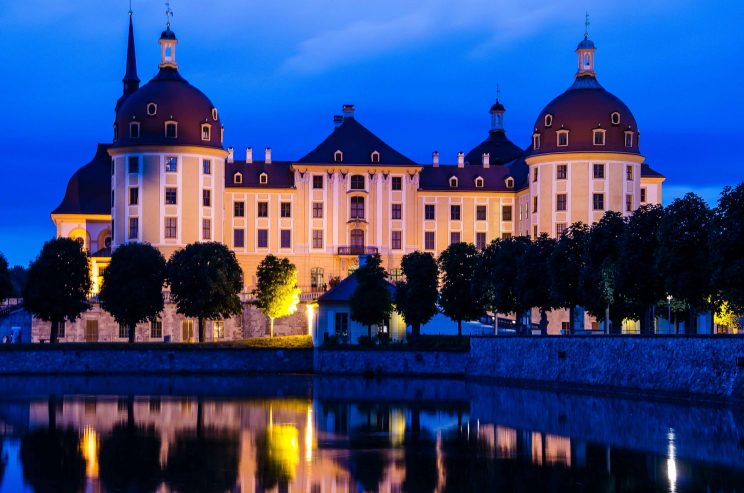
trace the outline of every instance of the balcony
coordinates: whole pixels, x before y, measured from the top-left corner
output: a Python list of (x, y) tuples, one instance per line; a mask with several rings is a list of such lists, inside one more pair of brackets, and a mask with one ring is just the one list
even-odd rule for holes
[(338, 246), (338, 255), (343, 256), (373, 255), (378, 253), (379, 249), (373, 246), (357, 245), (351, 245), (347, 246)]

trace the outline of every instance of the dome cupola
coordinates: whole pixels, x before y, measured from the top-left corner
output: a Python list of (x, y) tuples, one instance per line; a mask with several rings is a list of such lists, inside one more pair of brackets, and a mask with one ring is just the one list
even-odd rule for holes
[(506, 136), (504, 126), (504, 114), (507, 110), (500, 100), (500, 88), (497, 84), (497, 97), (495, 102), (491, 107), (489, 111), (491, 118), (491, 124), (488, 136), (486, 139), (467, 153), (464, 158), (465, 163), (471, 165), (483, 165), (483, 155), (488, 153), (488, 165), (498, 165), (508, 163), (521, 156), (524, 152), (523, 150), (511, 142)]

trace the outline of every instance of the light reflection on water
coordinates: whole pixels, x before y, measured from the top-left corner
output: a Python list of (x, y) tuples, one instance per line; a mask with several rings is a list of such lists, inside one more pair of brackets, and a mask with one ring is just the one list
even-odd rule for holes
[[(738, 441), (740, 410), (581, 396), (438, 380), (382, 381), (343, 379), (309, 379), (291, 391), (255, 377), (216, 393), (216, 380), (192, 380), (190, 396), (175, 392), (151, 393), (152, 389), (172, 388), (155, 379), (141, 394), (88, 393), (99, 388), (88, 380), (51, 386), (54, 394), (46, 396), (37, 389), (27, 395), (4, 392), (0, 405), (0, 493), (13, 492), (200, 492), (423, 492), (522, 491), (641, 492), (743, 491), (742, 442)], [(238, 391), (244, 384), (253, 386), (247, 396)], [(724, 421), (734, 428), (721, 430)]]

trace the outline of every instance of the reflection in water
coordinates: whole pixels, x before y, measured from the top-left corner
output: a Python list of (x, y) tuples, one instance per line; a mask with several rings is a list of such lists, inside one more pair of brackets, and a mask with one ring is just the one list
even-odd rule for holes
[[(743, 491), (744, 474), (738, 465), (744, 453), (738, 439), (741, 412), (723, 409), (653, 406), (664, 419), (647, 417), (640, 432), (606, 434), (622, 416), (611, 409), (625, 409), (626, 401), (593, 401), (590, 408), (606, 426), (598, 427), (584, 419), (574, 419), (580, 408), (565, 408), (571, 398), (524, 390), (477, 387), (478, 393), (465, 393), (465, 386), (444, 398), (427, 390), (438, 383), (431, 380), (408, 384), (380, 383), (367, 394), (359, 390), (365, 381), (339, 380), (335, 395), (327, 386), (311, 397), (298, 391), (298, 397), (190, 397), (149, 394), (117, 396), (74, 394), (0, 402), (0, 430), (8, 441), (20, 439), (20, 447), (10, 447), (0, 440), (0, 492), (28, 490), (37, 493), (117, 492), (180, 493), (256, 492), (353, 493), (520, 491), (643, 492)], [(733, 424), (734, 433), (727, 435), (705, 426), (705, 421), (716, 422), (722, 412), (722, 419)], [(709, 444), (728, 453), (718, 455), (707, 453)], [(544, 417), (536, 422), (529, 411), (534, 404), (540, 406), (535, 415)], [(689, 416), (696, 425), (690, 428), (680, 416)], [(18, 472), (5, 464), (21, 462)], [(576, 404), (586, 404), (589, 398), (583, 397)], [(550, 406), (558, 398), (557, 412)]]

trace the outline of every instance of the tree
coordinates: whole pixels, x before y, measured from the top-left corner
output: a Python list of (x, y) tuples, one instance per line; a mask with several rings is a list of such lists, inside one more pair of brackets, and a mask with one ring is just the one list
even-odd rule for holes
[(438, 292), (438, 268), (434, 256), (430, 253), (425, 253), (416, 251), (402, 256), (401, 266), (405, 280), (397, 283), (395, 302), (397, 310), (403, 317), (405, 321), (412, 329), (412, 336), (416, 337), (420, 335), (420, 325), (427, 323), (437, 312), (436, 304)]
[(586, 258), (585, 254), (589, 231), (587, 225), (578, 222), (571, 225), (568, 229), (557, 241), (548, 262), (548, 272), (550, 281), (551, 303), (554, 307), (564, 308), (569, 310), (571, 332), (576, 331), (575, 308), (582, 303), (580, 284), (582, 270), (584, 269)]
[(710, 238), (711, 259), (713, 264), (713, 284), (727, 302), (732, 310), (739, 313), (744, 313), (744, 258), (744, 195), (744, 182), (734, 188), (724, 187), (718, 202), (718, 207), (714, 210)]
[(685, 328), (687, 333), (695, 333), (696, 312), (709, 307), (709, 302), (712, 291), (710, 280), (712, 273), (708, 235), (710, 227), (711, 211), (703, 199), (692, 193), (688, 193), (682, 198), (677, 199), (665, 209), (658, 231), (659, 250), (655, 260), (658, 273), (664, 280), (665, 289), (671, 296), (688, 304), (689, 310), (689, 322)]
[(270, 319), (270, 337), (274, 337), (274, 320), (296, 312), (299, 299), (300, 291), (297, 287), (297, 267), (286, 258), (280, 259), (269, 253), (257, 267), (257, 286), (254, 292), (256, 298), (256, 306)]
[(37, 318), (51, 323), (50, 343), (58, 342), (59, 325), (66, 320), (74, 321), (90, 306), (87, 300), (91, 287), (88, 257), (81, 244), (69, 238), (59, 238), (45, 242), (39, 255), (29, 267), (28, 278), (23, 294), (25, 308)]
[(11, 281), (13, 285), (13, 292), (12, 297), (19, 298), (23, 296), (23, 291), (27, 282), (28, 269), (18, 265), (15, 265), (10, 270), (10, 275)]
[(389, 319), (393, 309), (393, 301), (391, 291), (391, 284), (386, 280), (387, 274), (381, 264), (381, 258), (379, 254), (366, 256), (366, 261), (353, 274), (357, 280), (357, 285), (349, 301), (351, 319), (368, 327), (368, 337), (372, 337), (371, 325), (379, 325), (384, 323)]
[(0, 302), (6, 299), (11, 297), (14, 291), (14, 287), (12, 283), (7, 261), (3, 254), (0, 252)]
[(537, 307), (540, 311), (540, 329), (542, 334), (547, 334), (547, 312), (552, 309), (550, 293), (550, 285), (548, 281), (548, 261), (556, 244), (556, 241), (543, 232), (535, 241), (530, 242), (525, 250), (517, 261), (518, 267), (515, 282), (515, 290), (516, 296), (525, 307)]
[(665, 299), (664, 280), (656, 271), (656, 259), (659, 243), (657, 234), (663, 214), (663, 207), (656, 205), (643, 205), (630, 216), (621, 239), (620, 252), (616, 272), (616, 291), (626, 302), (629, 312), (629, 316), (641, 320), (641, 334), (648, 334), (652, 332), (652, 313), (654, 305), (660, 300)]
[(110, 313), (116, 322), (127, 327), (129, 342), (134, 343), (136, 324), (147, 321), (155, 321), (164, 307), (162, 291), (166, 273), (166, 261), (158, 250), (146, 243), (128, 243), (118, 247), (112, 255), (110, 265), (106, 268), (99, 297), (102, 308)]
[(242, 307), (239, 295), (243, 287), (243, 274), (234, 253), (221, 243), (212, 242), (190, 244), (172, 254), (167, 265), (167, 278), (171, 288), (171, 298), (176, 305), (178, 313), (198, 319), (198, 342), (204, 342), (204, 320), (227, 318), (241, 313)]
[(462, 336), (462, 321), (477, 318), (482, 312), (481, 308), (472, 295), (472, 286), (474, 278), (477, 253), (475, 246), (471, 244), (462, 242), (452, 244), (440, 254), (438, 262), (442, 276), (442, 283), (439, 298), (439, 303), (444, 314), (458, 323), (458, 336)]

